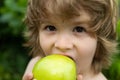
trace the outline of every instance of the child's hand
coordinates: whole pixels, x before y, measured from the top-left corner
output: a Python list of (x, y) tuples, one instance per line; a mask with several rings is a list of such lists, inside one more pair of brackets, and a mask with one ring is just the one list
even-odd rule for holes
[(22, 80), (33, 80), (33, 74), (31, 73), (27, 74), (24, 75)]
[(83, 76), (82, 75), (78, 75), (77, 78), (77, 80), (83, 80)]
[(40, 59), (40, 56), (39, 56), (32, 58), (29, 63), (23, 76), (22, 80), (33, 80), (33, 76), (32, 71), (33, 68), (35, 63)]

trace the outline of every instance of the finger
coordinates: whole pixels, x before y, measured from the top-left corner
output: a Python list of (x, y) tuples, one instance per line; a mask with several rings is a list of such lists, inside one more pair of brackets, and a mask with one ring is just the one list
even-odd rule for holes
[(28, 80), (32, 80), (33, 78), (33, 74), (31, 73), (29, 74), (28, 75)]
[(25, 75), (23, 80), (32, 80), (33, 79), (33, 75), (34, 74), (30, 73)]
[(77, 80), (82, 80), (83, 79), (82, 75), (78, 75), (77, 78)]

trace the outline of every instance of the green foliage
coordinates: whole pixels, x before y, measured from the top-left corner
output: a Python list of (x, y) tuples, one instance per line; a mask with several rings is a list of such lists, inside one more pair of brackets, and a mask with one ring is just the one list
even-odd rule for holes
[(116, 55), (113, 56), (113, 60), (112, 64), (108, 70), (105, 70), (103, 71), (106, 76), (108, 79), (109, 80), (120, 80), (120, 19), (117, 24), (117, 30), (116, 28), (117, 34), (118, 48), (118, 53), (117, 51)]
[(117, 27), (116, 32), (117, 30), (117, 34), (118, 38), (117, 36), (119, 42), (120, 40), (120, 19), (117, 23)]
[[(22, 22), (23, 20), (27, 5), (27, 0), (1, 0), (0, 3), (0, 80), (21, 80), (21, 78), (23, 74), (26, 67), (27, 63), (29, 60), (27, 53), (28, 53), (27, 49), (25, 49), (22, 45), (25, 41), (24, 36), (23, 38), (23, 33), (25, 29), (25, 27)], [(118, 53), (114, 56), (113, 57), (114, 59), (112, 64), (109, 69), (103, 71), (106, 77), (110, 80), (120, 80), (120, 52), (119, 50)], [(118, 38), (117, 39), (119, 44), (118, 45), (118, 49), (120, 50), (120, 19), (118, 22), (117, 30), (117, 34)], [(120, 4), (120, 0), (118, 0), (119, 2)]]
[(22, 20), (24, 16), (23, 14), (25, 13), (26, 9), (26, 0), (4, 0), (0, 1), (0, 80), (21, 80), (21, 78), (23, 74), (25, 67), (28, 61), (27, 50), (23, 47), (22, 46), (22, 45), (25, 41), (22, 35), (23, 35), (23, 32), (25, 28), (23, 27), (25, 27), (22, 22)]
[(9, 24), (6, 26), (3, 25), (1, 28), (5, 27), (3, 28), (5, 29), (1, 30), (0, 34), (5, 34), (9, 32), (13, 34), (13, 35), (17, 35), (22, 32), (20, 31), (23, 31), (23, 27), (21, 26), (22, 22), (21, 24), (22, 20), (22, 19), (24, 15), (23, 14), (25, 13), (26, 9), (26, 0), (4, 0), (3, 3), (5, 3), (1, 5), (4, 5), (0, 8), (0, 12), (2, 16), (0, 18), (0, 22), (2, 22), (2, 24)]

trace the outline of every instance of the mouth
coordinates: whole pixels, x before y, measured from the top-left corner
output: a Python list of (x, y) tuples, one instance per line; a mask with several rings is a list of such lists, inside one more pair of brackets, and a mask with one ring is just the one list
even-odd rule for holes
[(69, 56), (66, 57), (68, 57), (73, 60), (75, 60), (71, 57)]
[(69, 55), (65, 54), (61, 54), (65, 56), (66, 56), (71, 59), (75, 62), (74, 58)]
[(69, 58), (75, 62), (76, 62), (74, 58), (68, 54), (66, 53), (59, 53), (57, 54), (65, 56)]

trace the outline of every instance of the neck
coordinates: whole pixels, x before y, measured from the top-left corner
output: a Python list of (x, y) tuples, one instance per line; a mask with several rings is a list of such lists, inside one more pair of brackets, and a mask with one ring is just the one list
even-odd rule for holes
[(95, 76), (95, 74), (93, 70), (91, 69), (87, 69), (89, 70), (85, 70), (83, 73), (83, 80), (89, 80)]
[(83, 76), (83, 80), (96, 80), (98, 79), (94, 79), (100, 74), (102, 73), (95, 74), (97, 73), (94, 73), (93, 69), (89, 68), (85, 69), (83, 69), (78, 72), (81, 72), (77, 74), (81, 74)]

